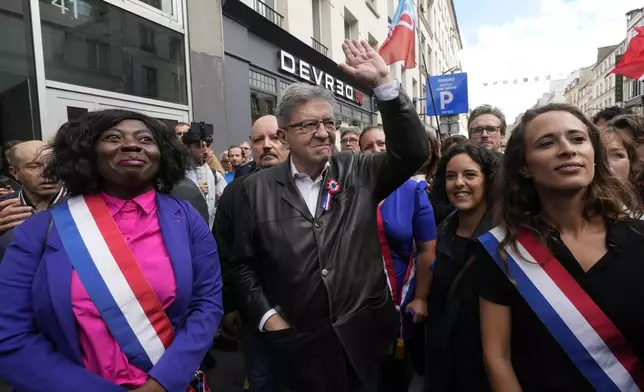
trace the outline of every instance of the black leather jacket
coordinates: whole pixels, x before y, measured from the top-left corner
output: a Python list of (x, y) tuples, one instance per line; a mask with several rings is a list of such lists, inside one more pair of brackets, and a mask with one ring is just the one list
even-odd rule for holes
[(389, 343), (393, 342), (397, 333), (398, 319), (385, 278), (377, 232), (376, 209), (379, 202), (410, 178), (429, 157), (428, 140), (423, 126), (410, 99), (402, 94), (396, 99), (379, 103), (386, 139), (387, 152), (368, 154), (347, 151), (332, 155), (322, 185), (332, 178), (340, 183), (341, 191), (333, 196), (329, 210), (319, 208), (315, 216), (311, 215), (294, 182), (289, 162), (261, 171), (244, 179), (244, 189), (235, 234), (235, 247), (231, 262), (236, 268), (236, 288), (239, 308), (246, 320), (256, 326), (267, 311), (278, 305), (289, 323), (298, 331), (312, 331), (332, 325), (358, 373), (379, 359)]

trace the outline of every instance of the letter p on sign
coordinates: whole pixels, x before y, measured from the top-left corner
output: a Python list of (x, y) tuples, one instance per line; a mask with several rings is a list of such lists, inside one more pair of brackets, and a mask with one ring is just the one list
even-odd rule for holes
[(452, 102), (454, 98), (453, 94), (449, 91), (444, 91), (440, 92), (440, 102), (441, 110), (445, 110), (446, 105)]

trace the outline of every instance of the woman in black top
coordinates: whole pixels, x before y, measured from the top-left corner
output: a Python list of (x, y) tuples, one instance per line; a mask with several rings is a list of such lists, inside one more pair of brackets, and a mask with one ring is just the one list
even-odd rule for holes
[[(622, 353), (630, 351), (634, 362), (644, 359), (644, 314), (642, 310), (644, 266), (641, 258), (644, 253), (644, 222), (631, 218), (630, 214), (641, 215), (640, 205), (632, 187), (611, 175), (598, 129), (575, 107), (559, 104), (552, 104), (525, 113), (509, 139), (499, 180), (498, 221), (502, 225), (492, 232), (501, 242), (492, 249), (497, 262), (484, 250), (478, 251), (474, 270), (479, 281), (481, 331), (485, 363), (492, 389), (497, 392), (536, 391), (627, 391), (642, 390), (627, 382), (620, 386), (598, 387), (597, 375), (611, 381), (601, 367), (611, 363), (611, 351), (589, 350), (598, 357), (597, 363), (583, 348), (577, 351), (563, 349), (578, 341), (592, 341), (592, 334), (581, 335), (577, 327), (560, 345), (546, 325), (550, 325), (556, 335), (565, 330), (557, 321), (557, 313), (544, 313), (545, 304), (559, 310), (566, 301), (550, 302), (535, 300), (542, 293), (550, 298), (589, 298), (588, 302), (603, 312), (610, 322), (616, 327), (614, 334), (623, 336), (622, 344), (612, 349)], [(550, 286), (544, 285), (547, 279), (523, 278), (520, 271), (553, 271), (571, 278)], [(545, 251), (530, 261), (517, 256), (527, 245)], [(560, 314), (567, 318), (584, 316), (569, 308)], [(644, 378), (640, 368), (632, 372), (633, 379)], [(578, 362), (579, 355), (586, 355), (591, 360)], [(539, 288), (531, 293), (526, 289), (532, 285)], [(586, 320), (594, 320), (600, 312), (596, 312)], [(608, 338), (606, 347), (617, 340)], [(577, 309), (584, 308), (575, 300)], [(566, 294), (576, 291), (577, 297)], [(487, 233), (480, 241), (486, 243)], [(586, 370), (594, 367), (600, 372)]]
[(475, 284), (465, 271), (467, 262), (465, 251), (471, 240), (493, 228), (487, 209), (490, 199), (494, 175), (499, 164), (498, 156), (480, 147), (467, 144), (453, 147), (441, 160), (436, 174), (435, 189), (442, 202), (454, 205), (456, 209), (438, 228), (437, 252), (428, 304), (428, 371), (427, 381), (430, 391), (482, 392), (489, 389), (482, 361), (478, 314), (478, 296), (474, 290)]

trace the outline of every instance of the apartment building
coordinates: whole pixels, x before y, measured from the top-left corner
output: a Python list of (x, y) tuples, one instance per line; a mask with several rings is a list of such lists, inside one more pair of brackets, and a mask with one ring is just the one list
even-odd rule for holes
[[(635, 112), (639, 114), (644, 114), (644, 82), (623, 77), (623, 98), (624, 106), (631, 108)], [(627, 47), (631, 40), (637, 33), (634, 28), (644, 26), (644, 8), (630, 10), (626, 15), (627, 23), (627, 33), (625, 45)]]
[(592, 67), (593, 77), (593, 86), (594, 86), (592, 115), (604, 108), (615, 106), (617, 102), (615, 94), (616, 79), (616, 75), (608, 73), (614, 68), (618, 56), (624, 52), (626, 48), (625, 40), (616, 45), (606, 47), (598, 48), (597, 63)]
[(567, 79), (572, 79), (565, 88), (564, 94), (565, 102), (570, 105), (576, 106), (583, 110), (586, 110), (581, 107), (580, 103), (581, 95), (581, 89), (586, 86), (593, 76), (592, 70), (592, 66), (588, 66), (590, 67), (585, 67), (573, 72)]
[[(427, 111), (427, 106), (432, 104), (426, 100), (427, 84), (427, 77), (463, 71), (459, 60), (458, 53), (463, 47), (456, 15), (453, 0), (417, 0), (417, 6), (418, 24), (416, 50), (417, 68), (404, 70), (401, 64), (392, 65), (392, 73), (399, 79), (406, 90), (412, 97), (417, 98), (417, 109), (423, 120), (428, 126), (435, 129), (437, 125), (434, 117), (424, 115)], [(466, 133), (466, 115), (446, 116), (440, 118), (441, 128), (441, 133)], [(395, 11), (398, 1), (387, 0), (389, 20)]]

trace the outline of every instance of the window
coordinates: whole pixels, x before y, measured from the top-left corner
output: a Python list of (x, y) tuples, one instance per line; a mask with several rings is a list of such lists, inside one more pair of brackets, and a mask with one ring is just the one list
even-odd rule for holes
[(312, 0), (312, 12), (313, 34), (313, 38), (320, 42), (321, 42), (321, 25), (320, 4), (320, 0)]
[(147, 26), (141, 25), (140, 28), (140, 50), (151, 53), (156, 55), (155, 38), (155, 31)]
[(143, 91), (144, 95), (151, 97), (156, 97), (158, 94), (158, 73), (156, 68), (146, 66), (142, 66), (142, 73)]
[[(61, 10), (49, 0), (39, 0), (40, 9), (45, 72), (47, 80), (78, 85), (86, 87), (187, 105), (187, 92), (184, 36), (176, 31), (165, 27), (101, 0), (83, 0), (88, 12), (76, 15), (69, 13), (61, 14)], [(181, 80), (177, 84), (173, 75), (177, 75)], [(162, 5), (169, 0), (160, 0)], [(176, 91), (177, 86), (184, 91)]]
[(345, 6), (344, 11), (344, 25), (345, 39), (358, 39), (358, 23), (356, 18)]
[(0, 29), (2, 33), (0, 40), (0, 60), (1, 64), (0, 69), (0, 143), (15, 139), (26, 140), (40, 138), (40, 123), (38, 109), (38, 96), (36, 86), (36, 77), (34, 69), (34, 52), (31, 36), (31, 21), (29, 13), (24, 11), (29, 9), (28, 0), (0, 0)]
[(262, 92), (251, 90), (250, 96), (251, 104), (251, 117), (253, 122), (259, 118), (265, 115), (270, 115), (274, 114), (275, 107), (276, 101), (276, 97)]
[(277, 82), (275, 78), (265, 75), (253, 70), (249, 70), (249, 84), (251, 88), (255, 88), (277, 94)]
[(171, 60), (176, 61), (184, 57), (183, 46), (183, 40), (177, 37), (171, 37), (169, 40), (169, 56)]
[(143, 3), (152, 7), (168, 15), (175, 15), (174, 4), (175, 0), (135, 0), (142, 3)]
[(110, 57), (111, 47), (109, 43), (101, 42), (97, 40), (87, 40), (87, 44), (88, 68), (97, 70), (106, 71), (110, 71)]

